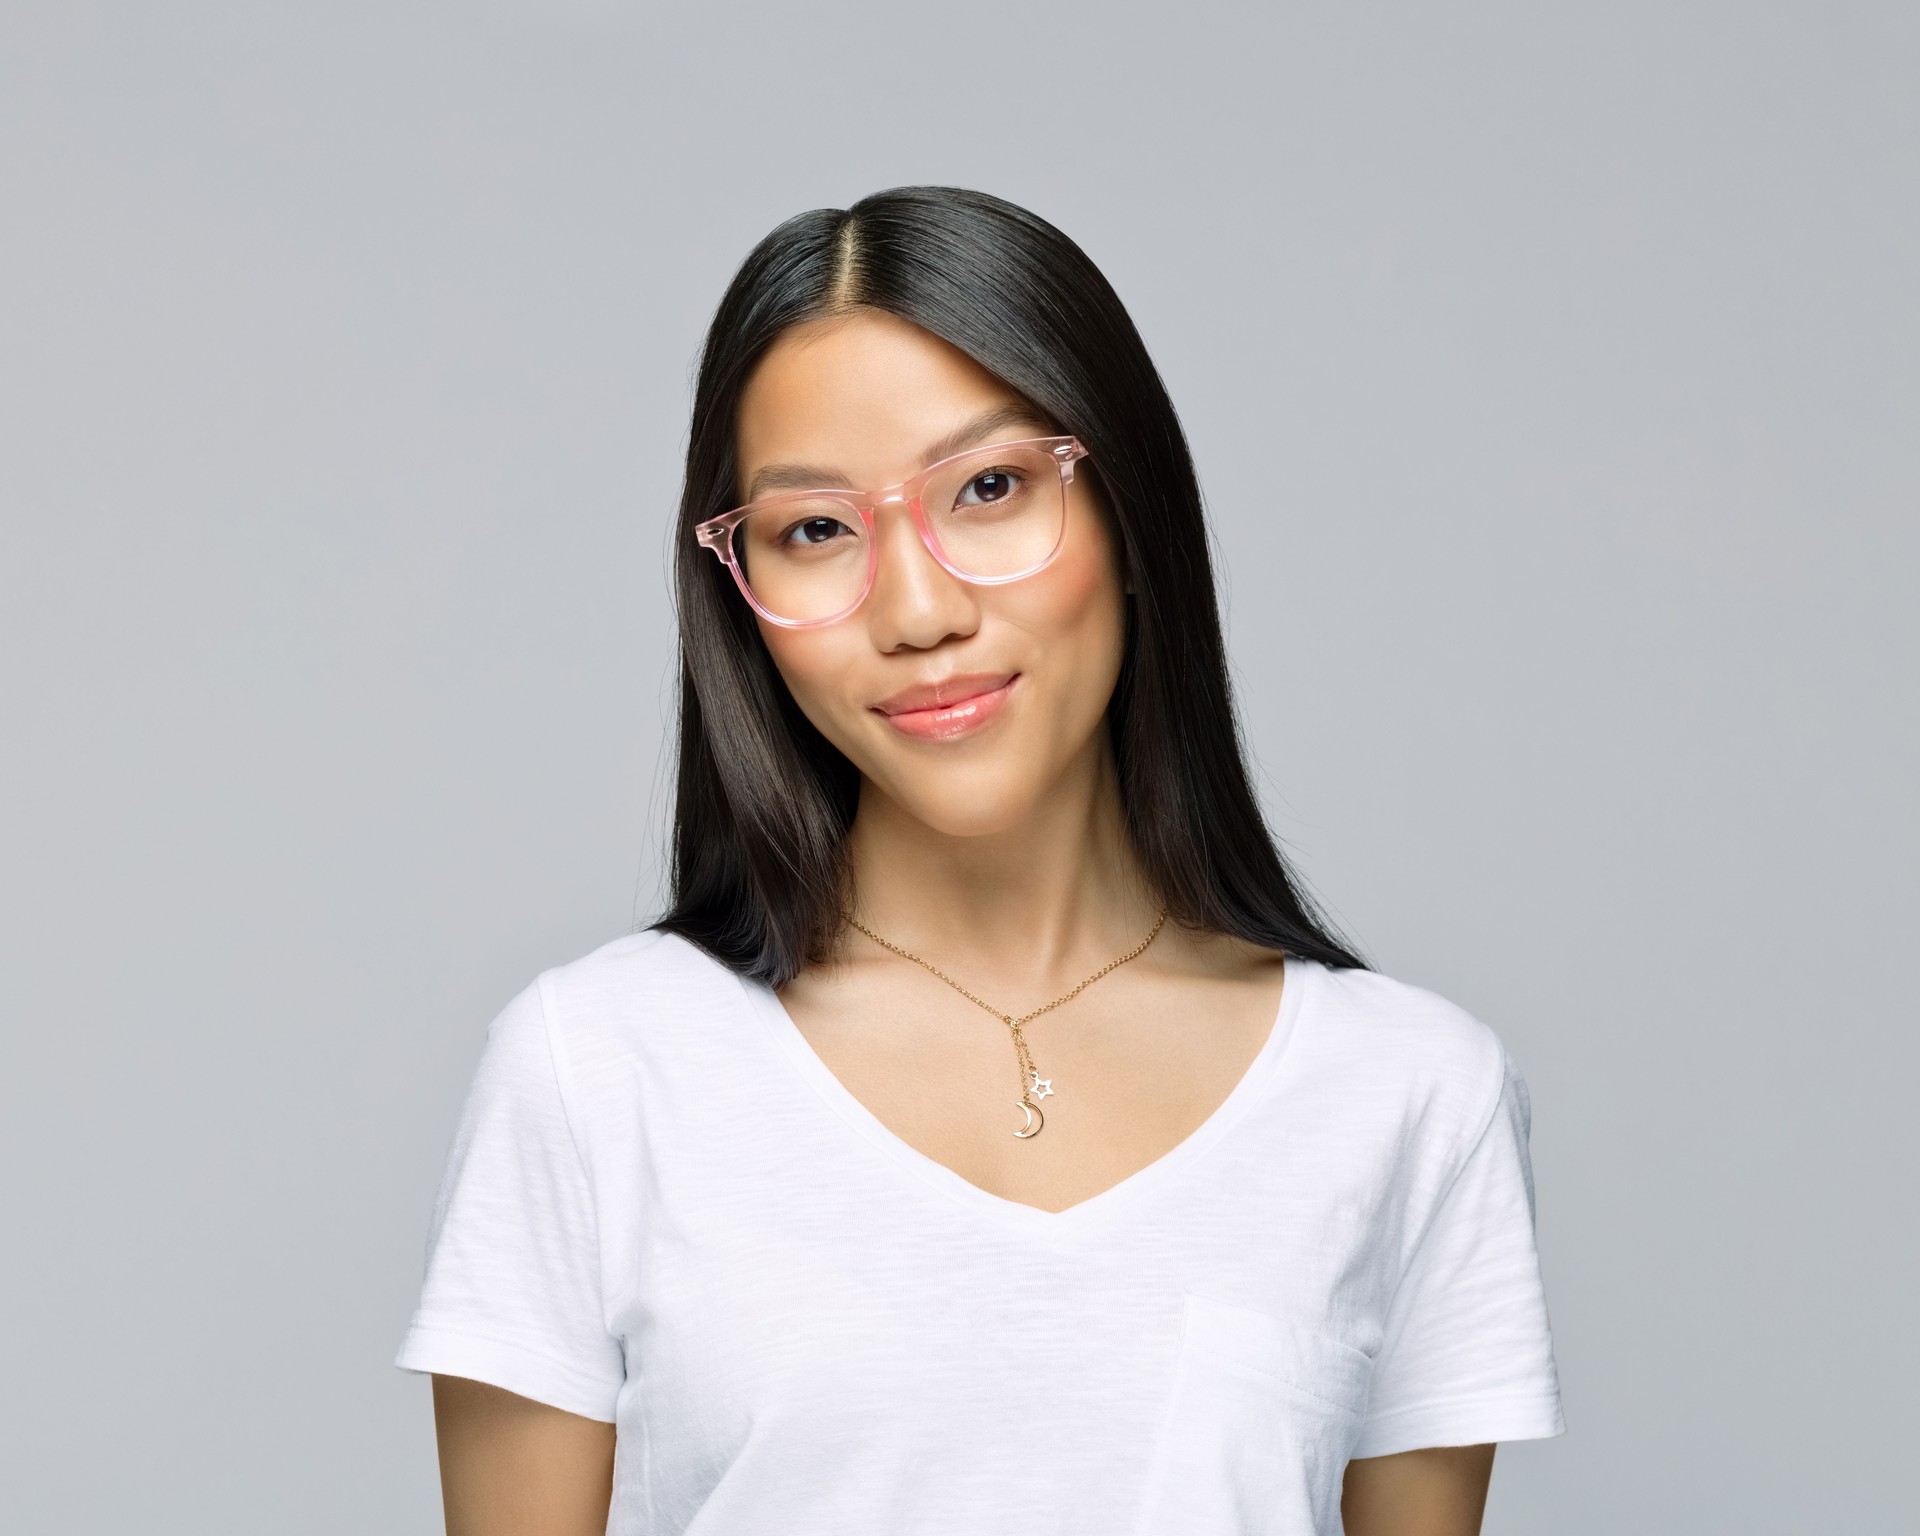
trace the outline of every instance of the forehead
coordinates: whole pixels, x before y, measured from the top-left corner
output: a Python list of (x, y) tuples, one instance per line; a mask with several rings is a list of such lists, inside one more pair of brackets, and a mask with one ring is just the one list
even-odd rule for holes
[(761, 360), (743, 392), (736, 430), (741, 486), (770, 465), (802, 465), (831, 471), (848, 484), (875, 487), (902, 480), (924, 466), (921, 451), (986, 410), (1021, 403), (1018, 394), (960, 350), (905, 320), (880, 311), (857, 311), (851, 315), (810, 322), (787, 331)]

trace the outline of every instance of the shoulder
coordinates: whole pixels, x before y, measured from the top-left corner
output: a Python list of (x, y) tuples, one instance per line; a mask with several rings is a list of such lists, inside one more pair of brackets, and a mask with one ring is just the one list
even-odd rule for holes
[(732, 1034), (751, 1016), (750, 984), (697, 946), (673, 933), (644, 929), (618, 937), (569, 962), (545, 969), (530, 982), (521, 996), (541, 1014), (555, 1051), (581, 1070), (593, 1070), (611, 1060), (664, 1053), (669, 1057)]
[(677, 934), (646, 928), (617, 937), (571, 961), (545, 969), (535, 980), (549, 1006), (593, 1007), (629, 1003), (642, 998), (658, 1002), (685, 1002), (720, 992), (740, 980), (717, 960)]
[(1294, 1046), (1317, 1070), (1360, 1098), (1396, 1108), (1400, 1114), (1446, 1122), (1468, 1137), (1487, 1122), (1504, 1090), (1518, 1076), (1502, 1039), (1492, 1026), (1455, 1002), (1429, 989), (1375, 972), (1302, 965), (1305, 995)]

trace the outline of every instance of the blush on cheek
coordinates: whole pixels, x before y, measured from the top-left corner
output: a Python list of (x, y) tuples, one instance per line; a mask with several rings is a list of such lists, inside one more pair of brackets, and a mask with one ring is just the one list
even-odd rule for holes
[(1065, 547), (1047, 568), (1026, 582), (1015, 583), (1000, 591), (1015, 602), (1026, 628), (1037, 636), (1071, 630), (1085, 623), (1105, 606), (1100, 600), (1104, 588), (1111, 587), (1114, 606), (1122, 602), (1120, 584), (1102, 540), (1077, 536), (1083, 530), (1070, 526)]
[(1101, 552), (1081, 545), (1064, 551), (1055, 563), (1059, 568), (1061, 599), (1076, 604), (1084, 604), (1108, 576), (1107, 564)]

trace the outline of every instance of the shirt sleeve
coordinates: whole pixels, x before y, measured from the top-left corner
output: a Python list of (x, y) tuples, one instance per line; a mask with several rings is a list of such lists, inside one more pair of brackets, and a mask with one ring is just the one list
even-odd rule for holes
[(1383, 1339), (1373, 1367), (1368, 1412), (1352, 1454), (1356, 1459), (1427, 1447), (1479, 1444), (1556, 1436), (1564, 1431), (1551, 1334), (1535, 1241), (1535, 1205), (1529, 1146), (1532, 1107), (1523, 1077), (1502, 1047), (1502, 1082), (1490, 1117), (1430, 1220), (1389, 1308)]
[(493, 1020), (459, 1120), (432, 1214), (420, 1297), (394, 1364), (404, 1370), (472, 1378), (587, 1417), (612, 1423), (625, 1368), (621, 1341), (608, 1330), (603, 1309), (598, 1233), (593, 1191), (564, 1099), (565, 1058), (557, 1054), (537, 980)]

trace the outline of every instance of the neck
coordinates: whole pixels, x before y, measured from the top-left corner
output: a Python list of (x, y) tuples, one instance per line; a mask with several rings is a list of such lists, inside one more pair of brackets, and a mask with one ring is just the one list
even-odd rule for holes
[[(1127, 830), (1115, 767), (1104, 730), (1095, 732), (1087, 751), (1014, 822), (963, 835), (940, 830), (865, 779), (848, 839), (854, 886), (853, 916), (885, 939), (956, 975), (990, 978), (1016, 990), (1069, 986), (1140, 942), (1152, 928), (1162, 903), (1144, 875)], [(849, 929), (844, 953), (881, 952), (871, 941)]]

